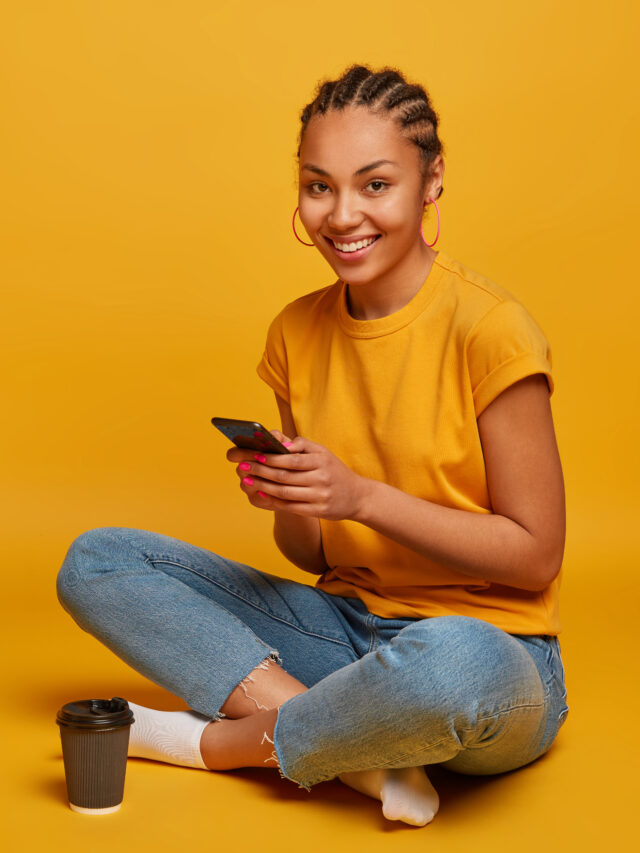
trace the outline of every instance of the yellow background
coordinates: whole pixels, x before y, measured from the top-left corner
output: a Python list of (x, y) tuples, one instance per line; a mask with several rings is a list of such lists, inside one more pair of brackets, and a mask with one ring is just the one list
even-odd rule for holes
[[(511, 844), (520, 851), (626, 849), (636, 772), (638, 505), (638, 185), (637, 14), (630, 1), (443, 2), (212, 2), (28, 1), (6, 5), (1, 13), (0, 230), (2, 264), (3, 642), (9, 711), (2, 729), (10, 849), (66, 849), (75, 842), (97, 851), (230, 846), (244, 850), (418, 850), (491, 850)], [(124, 806), (116, 815), (94, 818), (75, 815), (67, 807), (55, 711), (70, 698), (120, 695), (157, 708), (183, 708), (184, 703), (142, 678), (74, 624), (55, 599), (55, 576), (71, 540), (90, 527), (113, 525), (153, 529), (300, 581), (310, 579), (282, 558), (271, 538), (272, 514), (250, 507), (225, 456), (227, 441), (208, 423), (212, 415), (255, 419), (280, 427), (272, 392), (255, 374), (269, 321), (287, 301), (334, 280), (321, 256), (295, 242), (289, 222), (296, 203), (295, 154), (299, 115), (321, 77), (337, 77), (352, 62), (396, 65), (427, 87), (439, 116), (446, 163), (440, 240), (436, 246), (512, 291), (536, 318), (551, 342), (556, 387), (552, 404), (567, 487), (568, 535), (561, 596), (562, 644), (571, 714), (550, 752), (533, 765), (502, 777), (472, 778), (432, 772), (443, 803), (432, 825), (419, 829), (386, 823), (376, 803), (332, 781), (305, 793), (260, 769), (215, 775), (133, 759), (128, 764)]]

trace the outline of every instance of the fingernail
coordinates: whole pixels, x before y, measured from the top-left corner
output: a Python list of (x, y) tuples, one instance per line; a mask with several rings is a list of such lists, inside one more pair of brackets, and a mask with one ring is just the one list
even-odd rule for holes
[(246, 477), (241, 481), (245, 484), (251, 486), (253, 485), (254, 481), (251, 477)]
[(249, 463), (245, 462), (241, 463), (240, 462), (239, 468), (246, 471), (250, 470), (251, 467)]
[(267, 496), (265, 493), (258, 489), (257, 494), (260, 496), (264, 498), (268, 497)]
[(254, 458), (258, 461), (262, 463), (266, 463), (266, 456), (256, 453), (255, 455), (254, 453)]
[(287, 441), (282, 443), (284, 444), (282, 445), (286, 446), (290, 446), (293, 442), (291, 441)]

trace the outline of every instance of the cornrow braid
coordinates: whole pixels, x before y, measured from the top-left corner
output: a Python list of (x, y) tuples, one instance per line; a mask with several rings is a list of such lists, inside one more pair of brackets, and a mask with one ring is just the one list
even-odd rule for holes
[(335, 109), (341, 109), (351, 103), (357, 96), (359, 88), (369, 75), (368, 70), (361, 66), (352, 66), (335, 85), (330, 103), (330, 108)]
[[(331, 110), (342, 110), (348, 106), (364, 106), (379, 114), (386, 114), (396, 121), (405, 136), (418, 147), (421, 155), (422, 173), (425, 179), (429, 176), (431, 165), (437, 156), (445, 151), (437, 134), (439, 118), (432, 106), (428, 94), (422, 86), (409, 83), (397, 68), (385, 67), (376, 72), (367, 66), (355, 64), (348, 68), (338, 80), (320, 82), (316, 89), (314, 100), (305, 106), (301, 114), (301, 126), (297, 154), (299, 159), (303, 137), (310, 119), (317, 114), (322, 115)], [(440, 187), (439, 198), (445, 188)]]
[(397, 71), (389, 69), (376, 73), (372, 73), (361, 87), (360, 98), (360, 103), (365, 104), (374, 103), (381, 95), (388, 91), (392, 84), (404, 82), (403, 78)]

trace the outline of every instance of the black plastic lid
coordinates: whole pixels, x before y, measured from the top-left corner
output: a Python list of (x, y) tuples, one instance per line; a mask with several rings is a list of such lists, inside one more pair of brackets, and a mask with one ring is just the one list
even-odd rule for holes
[(78, 700), (67, 703), (57, 712), (56, 722), (62, 726), (70, 726), (76, 728), (87, 728), (100, 730), (127, 726), (134, 722), (134, 715), (126, 700), (119, 697), (114, 697), (110, 699), (96, 699)]

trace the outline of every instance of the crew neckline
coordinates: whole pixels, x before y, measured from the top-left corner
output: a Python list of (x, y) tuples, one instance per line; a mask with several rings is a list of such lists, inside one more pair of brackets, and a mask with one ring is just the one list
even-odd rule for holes
[(370, 338), (390, 334), (409, 324), (426, 308), (433, 298), (444, 273), (447, 262), (447, 256), (439, 250), (427, 275), (421, 287), (411, 300), (397, 311), (383, 317), (367, 320), (358, 320), (350, 315), (347, 306), (347, 284), (340, 278), (338, 282), (339, 289), (338, 300), (338, 319), (341, 327), (350, 336), (360, 338)]

